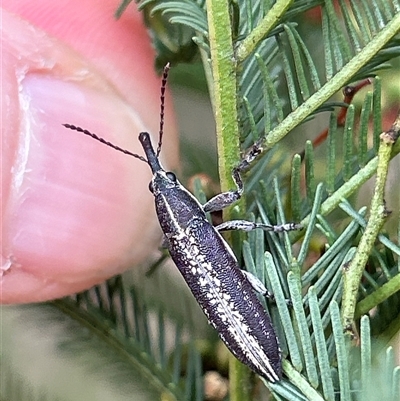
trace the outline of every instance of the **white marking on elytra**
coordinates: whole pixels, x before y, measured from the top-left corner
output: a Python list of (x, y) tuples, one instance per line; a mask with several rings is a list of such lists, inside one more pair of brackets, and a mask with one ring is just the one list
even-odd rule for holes
[[(176, 234), (171, 239), (177, 248), (183, 252), (185, 261), (190, 266), (190, 272), (198, 278), (198, 284), (206, 293), (209, 307), (214, 309), (222, 323), (235, 340), (237, 344), (242, 344), (240, 351), (244, 353), (251, 363), (261, 371), (266, 369), (273, 380), (279, 379), (275, 373), (265, 352), (261, 347), (258, 340), (252, 333), (252, 328), (248, 326), (243, 315), (237, 310), (234, 302), (231, 302), (231, 295), (222, 289), (220, 279), (215, 276), (214, 269), (210, 262), (205, 262), (205, 257), (201, 253), (198, 245), (191, 235), (180, 227), (174, 216), (173, 212), (166, 202), (166, 208), (176, 231)], [(211, 320), (211, 324), (220, 332), (221, 330), (217, 323)], [(204, 308), (204, 312), (210, 320), (210, 312), (208, 308)], [(189, 246), (181, 246), (183, 240), (189, 241)], [(249, 295), (244, 295), (244, 300), (247, 302), (251, 301)], [(221, 339), (225, 341), (223, 334), (220, 334)], [(257, 312), (254, 317), (259, 318), (259, 314)], [(270, 333), (265, 333), (268, 339)]]
[[(213, 273), (213, 266), (208, 262), (204, 262), (205, 258), (201, 255), (197, 245), (190, 235), (177, 227), (179, 233), (176, 238), (182, 236), (189, 240), (191, 246), (180, 248), (183, 253), (184, 251), (185, 258), (192, 267), (191, 272), (198, 277), (198, 282), (199, 286), (207, 291), (207, 296), (209, 307), (214, 308), (220, 320), (238, 344), (244, 344), (240, 349), (253, 364), (261, 371), (265, 371), (266, 366), (269, 373), (274, 380), (280, 379), (275, 373), (265, 352), (261, 347), (257, 338), (253, 336), (251, 327), (246, 324), (244, 316), (237, 310), (234, 302), (231, 302), (231, 295), (221, 289), (221, 282)], [(211, 324), (220, 331), (217, 322), (211, 321)], [(210, 318), (209, 310), (205, 307), (204, 311), (207, 317)], [(244, 299), (249, 302), (250, 297), (245, 294)], [(257, 312), (254, 317), (259, 318), (259, 314)], [(267, 339), (270, 333), (266, 333)], [(224, 339), (222, 334), (220, 338)], [(179, 244), (179, 240), (175, 241)], [(194, 267), (195, 263), (198, 266)]]

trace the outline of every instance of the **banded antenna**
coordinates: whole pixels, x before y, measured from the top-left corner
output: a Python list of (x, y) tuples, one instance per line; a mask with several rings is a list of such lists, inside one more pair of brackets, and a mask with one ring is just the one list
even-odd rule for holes
[(157, 158), (158, 157), (161, 151), (162, 141), (163, 136), (164, 120), (165, 98), (165, 94), (168, 75), (170, 67), (170, 63), (169, 62), (164, 66), (161, 86), (160, 105), (160, 116), (159, 135), (159, 139), (156, 154)]
[[(162, 144), (164, 123), (165, 107), (165, 94), (168, 75), (170, 67), (169, 61), (165, 66), (163, 70), (162, 81), (161, 85), (160, 106), (160, 118), (159, 133), (159, 137), (156, 155), (157, 155), (157, 159), (161, 151)], [(78, 126), (66, 123), (68, 124), (61, 124), (67, 128), (84, 134), (116, 150), (125, 154), (136, 158), (140, 160), (149, 164), (148, 160), (144, 157), (137, 154), (131, 152), (118, 146), (91, 132)]]

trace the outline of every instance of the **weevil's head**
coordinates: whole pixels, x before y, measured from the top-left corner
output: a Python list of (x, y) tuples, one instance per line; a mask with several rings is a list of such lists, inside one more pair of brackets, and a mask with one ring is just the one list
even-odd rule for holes
[(155, 204), (161, 227), (165, 233), (174, 233), (183, 228), (196, 216), (200, 216), (206, 218), (201, 206), (194, 196), (178, 181), (174, 173), (165, 171), (162, 167), (159, 162), (158, 154), (154, 150), (148, 133), (140, 133), (139, 139), (146, 154), (147, 160), (153, 174), (149, 187), (155, 198)]
[(151, 142), (149, 133), (143, 132), (139, 134), (139, 140), (142, 145), (147, 158), (147, 162), (151, 169), (153, 174), (153, 177), (149, 185), (149, 188), (156, 198), (160, 193), (164, 193), (169, 190), (175, 188), (182, 188), (174, 173), (170, 172), (166, 172), (162, 167), (159, 161), (158, 153), (156, 153)]
[(153, 194), (156, 198), (160, 194), (169, 192), (171, 190), (176, 189), (180, 189), (182, 186), (177, 179), (175, 174), (171, 172), (166, 172), (161, 168), (154, 173), (152, 179), (149, 185), (149, 189)]

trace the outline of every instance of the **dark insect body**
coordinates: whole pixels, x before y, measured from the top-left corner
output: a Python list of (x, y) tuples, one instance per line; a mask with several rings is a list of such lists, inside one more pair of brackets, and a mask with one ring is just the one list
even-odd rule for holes
[(161, 148), (164, 118), (164, 94), (169, 65), (164, 70), (162, 85), (161, 103), (160, 135), (157, 151), (154, 150), (149, 134), (145, 132), (140, 133), (139, 140), (146, 154), (146, 158), (122, 149), (83, 129), (66, 123), (66, 127), (83, 133), (111, 147), (148, 163), (153, 173), (150, 189), (154, 196), (156, 211), (171, 257), (187, 283), (206, 316), (230, 351), (242, 362), (255, 372), (272, 382), (280, 380), (282, 375), (281, 354), (276, 334), (269, 316), (254, 291), (269, 294), (263, 284), (249, 273), (241, 270), (232, 251), (220, 234), (222, 230), (251, 230), (257, 228), (278, 232), (297, 229), (298, 225), (290, 224), (275, 226), (239, 220), (226, 222), (214, 228), (206, 219), (206, 212), (220, 210), (239, 199), (243, 191), (243, 184), (240, 174), (255, 158), (262, 151), (259, 145), (253, 147), (232, 173), (237, 189), (219, 194), (202, 206), (191, 193), (182, 186), (173, 173), (165, 171), (160, 164), (159, 155)]

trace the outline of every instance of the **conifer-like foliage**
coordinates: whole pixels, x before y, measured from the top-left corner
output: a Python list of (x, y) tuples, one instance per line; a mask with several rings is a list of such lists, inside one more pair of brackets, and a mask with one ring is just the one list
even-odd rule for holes
[[(382, 72), (391, 68), (390, 60), (400, 55), (400, 4), (398, 0), (335, 1), (331, 0), (164, 0), (143, 0), (139, 4), (152, 35), (158, 53), (156, 64), (160, 69), (168, 60), (174, 65), (200, 59), (204, 68), (215, 116), (221, 186), (223, 191), (232, 188), (231, 171), (238, 163), (243, 153), (257, 142), (264, 151), (246, 173), (244, 199), (226, 213), (225, 218), (248, 218), (267, 223), (294, 221), (304, 225), (301, 232), (276, 234), (254, 231), (245, 236), (235, 232), (229, 239), (243, 266), (265, 283), (275, 296), (276, 303), (266, 305), (277, 330), (283, 353), (284, 380), (272, 385), (251, 375), (232, 355), (229, 365), (229, 400), (368, 400), (397, 401), (400, 397), (400, 368), (396, 367), (394, 351), (388, 344), (400, 327), (399, 203), (385, 202), (388, 192), (387, 179), (390, 162), (400, 152), (400, 145), (396, 140), (400, 130), (400, 118), (394, 119), (392, 129), (383, 134)], [(71, 353), (95, 346), (113, 368), (114, 381), (126, 383), (138, 372), (146, 379), (142, 390), (152, 400), (204, 400), (203, 376), (209, 354), (192, 340), (196, 331), (195, 325), (167, 303), (159, 304), (149, 301), (130, 285), (117, 278), (84, 294), (47, 305), (48, 318), (64, 321), (69, 340), (63, 339), (65, 348)], [(304, 123), (319, 117), (322, 112), (329, 112), (324, 156), (316, 157), (313, 142), (307, 141)], [(360, 111), (344, 97), (344, 102), (330, 99), (343, 88), (360, 82), (364, 88)], [(22, 393), (10, 367), (5, 382), (8, 387), (7, 400), (33, 399)], [(364, 184), (375, 176), (370, 196), (360, 199)], [(124, 13), (131, 0), (125, 0), (116, 14)], [(297, 155), (290, 145), (295, 141), (304, 153)], [(399, 193), (398, 178), (390, 188)], [(196, 196), (205, 197), (200, 187)], [(390, 202), (398, 202), (398, 197), (390, 197)]]

